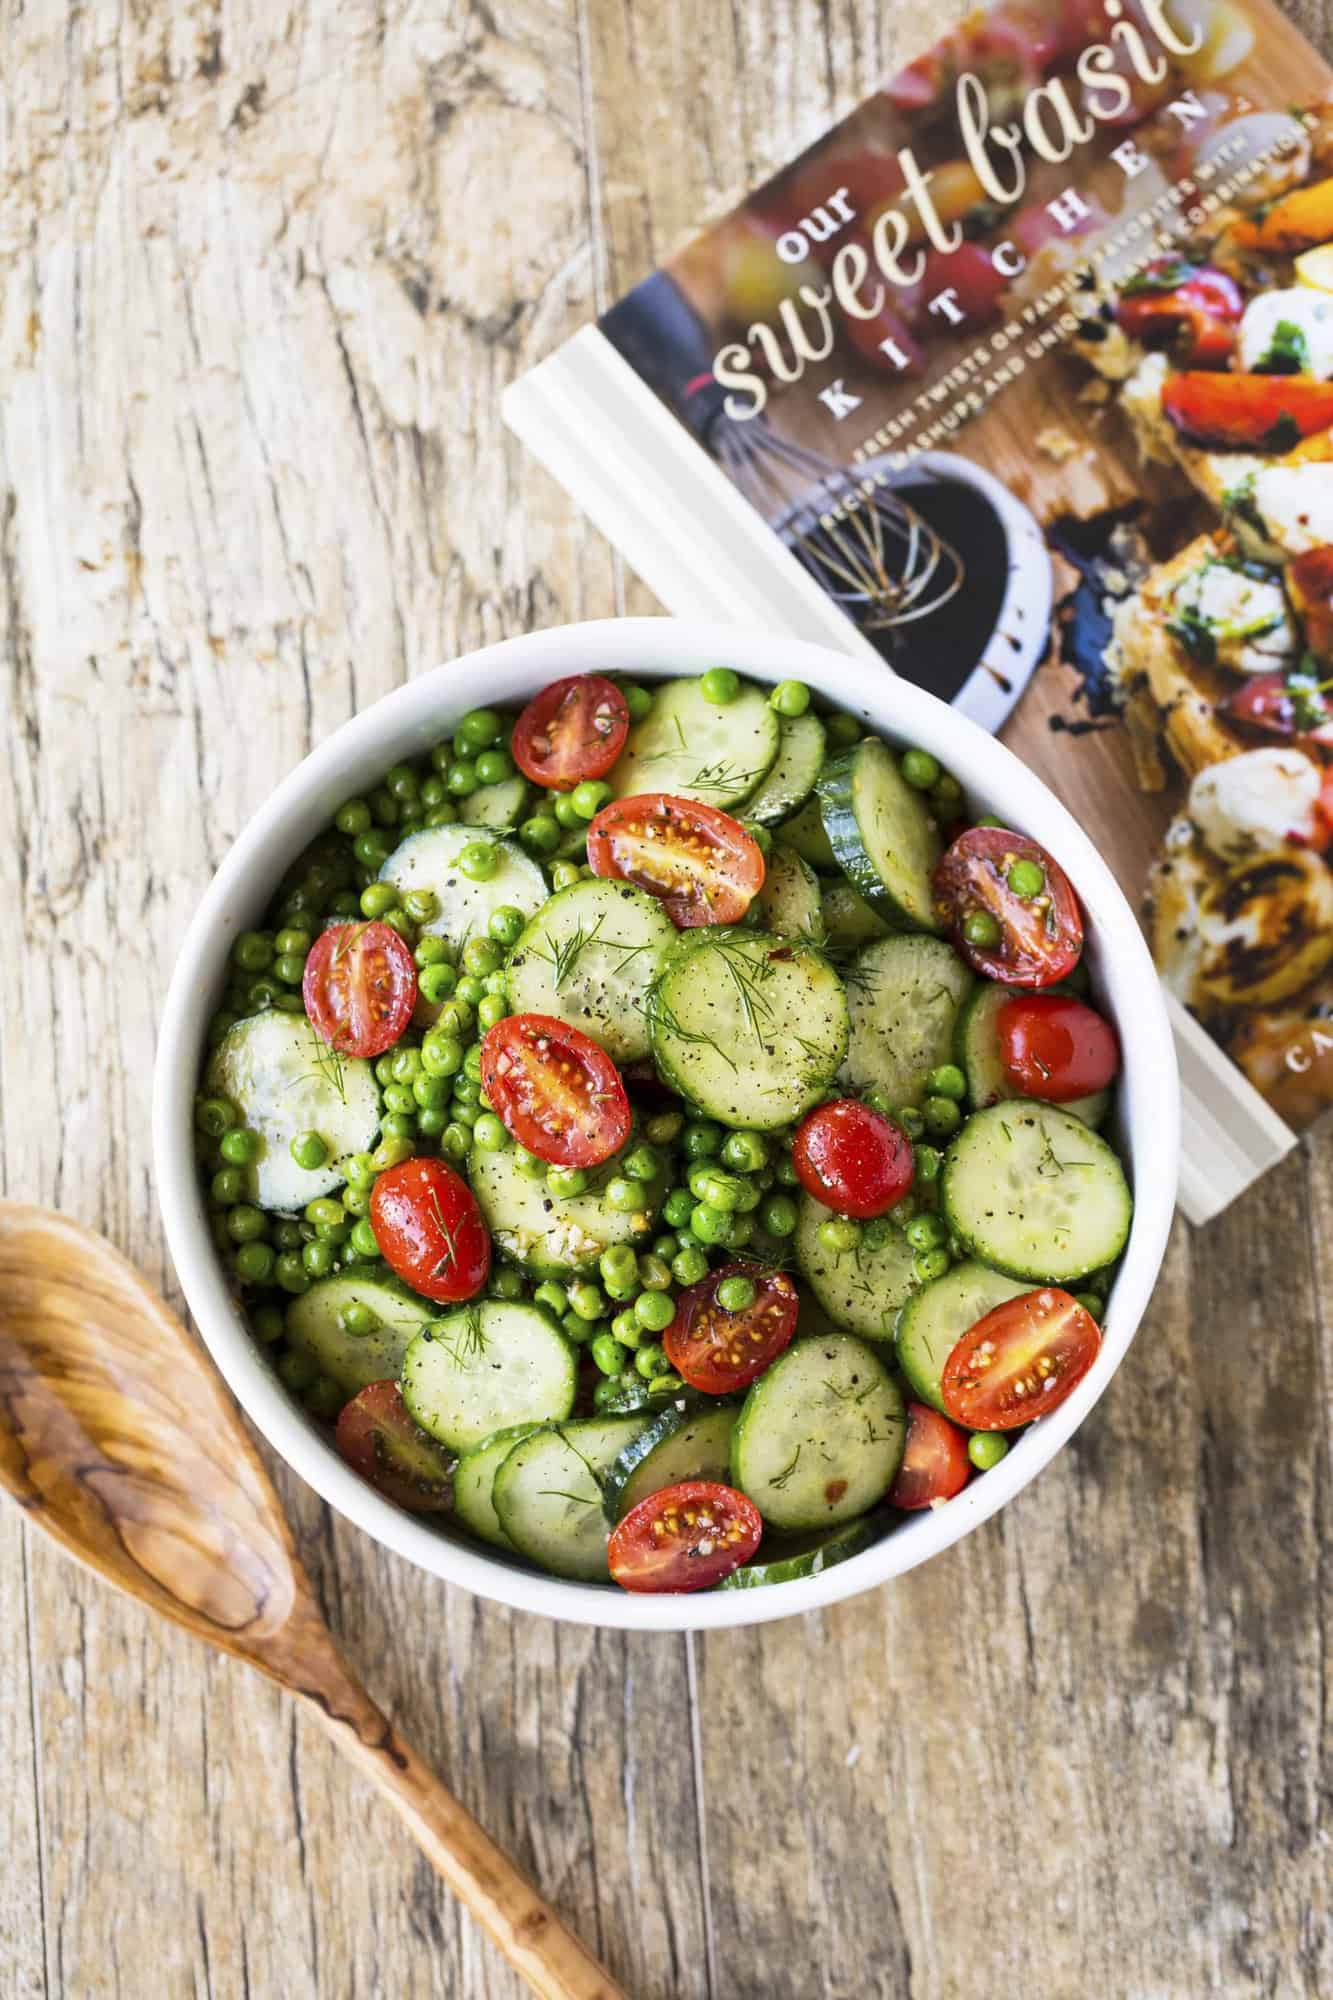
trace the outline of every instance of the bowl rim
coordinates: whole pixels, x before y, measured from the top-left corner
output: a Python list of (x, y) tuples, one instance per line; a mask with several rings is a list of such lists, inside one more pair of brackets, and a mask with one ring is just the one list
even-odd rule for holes
[[(748, 1625), (822, 1608), (886, 1582), (950, 1547), (1002, 1508), (1054, 1458), (1100, 1399), (1129, 1347), (1161, 1268), (1174, 1206), (1181, 1112), (1174, 1046), (1156, 971), (1131, 908), (1089, 838), (1045, 784), (1010, 750), (953, 708), (873, 662), (769, 633), (654, 617), (604, 620), (540, 629), (456, 658), (418, 676), (340, 725), (287, 776), (245, 825), (213, 876), (185, 933), (164, 1001), (154, 1070), (152, 1119), (155, 1178), (167, 1243), (190, 1312), (224, 1380), (267, 1442), (326, 1502), (392, 1551), (439, 1577), (514, 1608), (607, 1629), (685, 1631)], [(514, 700), (569, 672), (628, 672), (653, 681), (702, 670), (720, 659), (765, 685), (793, 677), (889, 736), (939, 753), (987, 810), (1004, 801), (1005, 813), (1055, 854), (1077, 887), (1087, 918), (1094, 974), (1122, 1031), (1131, 988), (1134, 1006), (1118, 1105), (1126, 1151), (1132, 1158), (1135, 1212), (1094, 1367), (1065, 1403), (1025, 1432), (1021, 1445), (942, 1508), (924, 1512), (823, 1574), (764, 1589), (653, 1597), (548, 1576), (449, 1537), (393, 1506), (350, 1470), (284, 1389), (241, 1319), (209, 1233), (193, 1155), (193, 1104), (204, 1035), (233, 935), (267, 902), (279, 870), (270, 857), (280, 850), (284, 867), (368, 775), (428, 746), (468, 707)]]

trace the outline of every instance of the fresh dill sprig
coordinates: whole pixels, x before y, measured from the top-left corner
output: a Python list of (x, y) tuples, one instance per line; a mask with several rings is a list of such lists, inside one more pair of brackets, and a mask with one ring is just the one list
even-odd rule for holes
[(782, 1471), (771, 1478), (769, 1482), (770, 1486), (777, 1490), (783, 1489), (796, 1471), (802, 1452), (802, 1446), (798, 1444), (792, 1458)]

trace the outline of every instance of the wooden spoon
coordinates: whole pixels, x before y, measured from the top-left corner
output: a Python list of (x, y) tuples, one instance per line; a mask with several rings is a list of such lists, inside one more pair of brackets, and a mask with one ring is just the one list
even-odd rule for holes
[(353, 1762), (389, 1799), (436, 1869), (542, 2000), (624, 2000), (623, 1993), (477, 1823), (400, 1737), (344, 1664), (323, 1618), (270, 1480), (212, 1364), (128, 1262), (101, 1237), (49, 1209), (0, 1202), (0, 1479), (31, 1519), (94, 1571), (209, 1643), (248, 1662), (305, 1702)]

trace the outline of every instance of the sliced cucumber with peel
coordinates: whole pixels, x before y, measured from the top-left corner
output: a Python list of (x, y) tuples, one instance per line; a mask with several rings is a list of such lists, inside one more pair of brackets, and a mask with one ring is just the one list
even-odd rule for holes
[(654, 689), (652, 707), (643, 721), (633, 726), (608, 780), (618, 797), (661, 792), (727, 810), (752, 792), (766, 776), (779, 753), (780, 722), (762, 690), (748, 684), (726, 705), (707, 702), (699, 680), (678, 678)]
[(562, 1421), (573, 1407), (578, 1372), (573, 1348), (539, 1307), (506, 1301), (480, 1300), (456, 1309), (428, 1326), (413, 1340), (404, 1359), (401, 1380), (403, 1399), (417, 1423), (441, 1444), (463, 1454), (501, 1429), (515, 1424)]
[(551, 896), (517, 939), (505, 969), (510, 1011), (546, 1013), (571, 1024), (596, 1040), (618, 1064), (648, 1054), (647, 997), (665, 955), (679, 935), (659, 900), (623, 882), (585, 879)]
[[(996, 1023), (998, 1014), (1008, 1001), (1017, 997), (1015, 990), (997, 982), (983, 982), (968, 999), (959, 1012), (955, 1032), (955, 1059), (967, 1078), (969, 1100), (973, 1109), (981, 1109), (998, 1102), (1021, 1099), (1004, 1070), (999, 1051)], [(1090, 1126), (1097, 1127), (1108, 1111), (1112, 1094), (1106, 1089), (1065, 1103), (1060, 1107)]]
[(763, 929), (779, 935), (800, 937), (821, 944), (823, 936), (819, 882), (811, 866), (792, 850), (775, 847), (767, 859), (764, 884), (756, 900), (758, 919)]
[(1027, 1281), (1006, 1276), (974, 1260), (964, 1260), (911, 1296), (899, 1311), (894, 1343), (899, 1365), (915, 1397), (946, 1414), (940, 1390), (940, 1377), (951, 1350), (970, 1328), (992, 1308), (1032, 1289)]
[(619, 1456), (643, 1427), (641, 1417), (585, 1419), (538, 1431), (512, 1448), (495, 1473), (492, 1491), (495, 1512), (503, 1532), (518, 1551), (552, 1574), (581, 1581), (605, 1581), (609, 1575), (606, 1548), (610, 1528), (603, 1501), (604, 1484)]
[(864, 945), (889, 934), (889, 927), (882, 918), (844, 878), (839, 877), (822, 884), (821, 916), (827, 951), (840, 960), (852, 956)]
[(847, 1048), (847, 1001), (840, 979), (820, 952), (796, 939), (738, 928), (697, 931), (668, 959), (652, 994), (649, 1011), (653, 1055), (662, 1078), (708, 1115), (732, 1126), (772, 1129), (791, 1123), (817, 1102), (837, 1073)]
[(866, 738), (825, 765), (818, 782), (818, 795), (825, 831), (839, 867), (861, 895), (894, 927), (937, 932), (940, 928), (934, 905), (932, 874), (943, 847), (924, 795), (907, 784), (890, 749), (876, 738)]
[(487, 785), (483, 785), (467, 797), (458, 801), (458, 819), (464, 826), (502, 832), (515, 830), (525, 816), (531, 789), (523, 777), (515, 776)]
[(640, 1183), (643, 1207), (628, 1211), (612, 1209), (603, 1197), (607, 1184), (620, 1171), (617, 1158), (589, 1173), (585, 1193), (557, 1198), (550, 1193), (544, 1178), (530, 1179), (520, 1167), (517, 1149), (508, 1147), (490, 1154), (475, 1148), (468, 1159), (471, 1185), (498, 1250), (532, 1275), (543, 1279), (585, 1271), (595, 1266), (604, 1250), (619, 1243), (646, 1247), (666, 1190), (665, 1174), (656, 1182)]
[(781, 719), (778, 752), (768, 772), (753, 792), (735, 807), (736, 817), (772, 827), (790, 818), (812, 794), (826, 753), (826, 732), (822, 720), (809, 710), (799, 718)]
[(795, 852), (820, 874), (837, 875), (838, 864), (825, 830), (818, 795), (809, 799), (799, 812), (780, 826), (776, 836), (776, 844)]
[(919, 1105), (925, 1095), (929, 1071), (952, 1060), (957, 1015), (973, 984), (973, 975), (947, 942), (930, 936), (899, 934), (865, 945), (844, 974), (850, 1018), (850, 1041), (842, 1077), (856, 1091), (875, 1089), (885, 1092), (895, 1107)]
[[(246, 1017), (233, 1024), (211, 1057), (206, 1078), (208, 1091), (226, 1097), (236, 1108), (243, 1124), (258, 1134), (264, 1145), (256, 1165), (246, 1169), (249, 1198), (268, 1211), (298, 1212), (312, 1199), (329, 1194), (345, 1183), (344, 1164), (349, 1155), (375, 1146), (381, 1118), (380, 1094), (371, 1063), (336, 1054), (303, 1016), (273, 1010)], [(317, 1169), (301, 1168), (291, 1156), (292, 1140), (309, 1130), (317, 1133), (327, 1147), (328, 1163)]]
[(730, 1441), (738, 1413), (738, 1405), (713, 1403), (701, 1407), (679, 1396), (671, 1406), (655, 1415), (617, 1457), (603, 1484), (603, 1501), (608, 1520), (613, 1524), (649, 1495), (685, 1480), (729, 1480)]
[[(404, 895), (412, 891), (430, 891), (439, 903), (437, 914), (420, 927), (423, 934), (440, 935), (461, 946), (473, 934), (486, 935), (492, 912), (503, 907), (517, 908), (525, 917), (534, 915), (550, 895), (540, 867), (514, 841), (492, 835), (479, 828), (453, 824), (412, 833), (389, 856), (380, 870), (380, 879), (393, 884)], [(485, 880), (474, 880), (463, 872), (460, 861), (464, 849), (479, 842), (492, 844), (496, 868)]]
[(765, 1536), (757, 1557), (724, 1578), (719, 1588), (736, 1590), (763, 1587), (806, 1579), (820, 1574), (868, 1548), (878, 1537), (884, 1524), (861, 1517), (830, 1530), (816, 1530), (804, 1536)]
[(861, 1516), (883, 1499), (902, 1460), (907, 1425), (902, 1395), (877, 1353), (866, 1343), (847, 1334), (795, 1341), (750, 1388), (731, 1438), (732, 1482), (755, 1503), (767, 1524), (783, 1532), (804, 1532)]
[(1038, 1284), (1064, 1285), (1116, 1261), (1128, 1237), (1133, 1203), (1120, 1161), (1109, 1145), (1066, 1109), (1022, 1098), (973, 1113), (947, 1151), (940, 1176), (940, 1207), (952, 1231), (983, 1262), (1011, 1276)]
[(863, 1235), (853, 1250), (829, 1251), (819, 1240), (820, 1225), (830, 1219), (830, 1210), (807, 1194), (801, 1197), (794, 1243), (797, 1264), (816, 1301), (835, 1325), (871, 1340), (887, 1342), (892, 1339), (897, 1311), (917, 1286), (915, 1255), (901, 1228), (891, 1227), (882, 1246), (871, 1250)]
[[(352, 1269), (318, 1281), (288, 1305), (284, 1322), (289, 1347), (306, 1355), (352, 1397), (374, 1382), (399, 1377), (408, 1347), (437, 1309), (395, 1280)], [(352, 1333), (343, 1323), (350, 1307), (374, 1314), (374, 1325), (365, 1333)]]
[(517, 1443), (542, 1427), (534, 1424), (505, 1427), (460, 1457), (454, 1476), (454, 1511), (459, 1520), (485, 1541), (506, 1548), (511, 1546), (494, 1508), (493, 1487), (496, 1472)]

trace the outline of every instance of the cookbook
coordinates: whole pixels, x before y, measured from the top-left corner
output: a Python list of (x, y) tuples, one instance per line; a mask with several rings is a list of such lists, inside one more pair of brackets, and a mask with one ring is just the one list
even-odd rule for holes
[(1205, 1221), (1288, 1150), (1333, 1097), (1333, 72), (1269, 0), (1009, 0), (967, 20), (509, 390), (504, 414), (672, 612), (780, 630), (876, 660), (958, 706), (1033, 766), (1095, 840), (1142, 918), (1175, 1023), (1184, 1102), (1181, 1207)]

